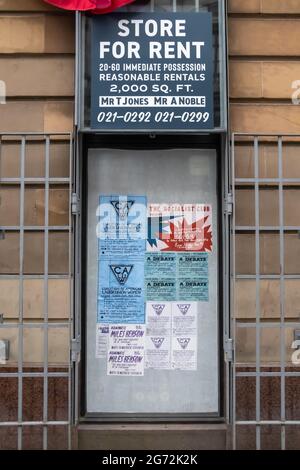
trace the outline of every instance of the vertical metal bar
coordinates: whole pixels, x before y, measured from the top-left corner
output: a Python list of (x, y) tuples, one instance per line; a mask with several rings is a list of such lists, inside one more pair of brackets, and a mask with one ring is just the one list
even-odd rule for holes
[[(259, 205), (259, 146), (258, 137), (255, 137), (254, 142), (254, 162), (255, 184), (255, 265), (256, 287), (256, 421), (260, 421), (260, 375), (259, 375), (261, 363), (260, 352), (260, 339), (261, 335), (260, 322), (260, 235), (259, 224), (260, 226)], [(260, 451), (261, 445), (261, 430), (260, 425), (256, 425), (256, 449)]]
[(282, 423), (281, 430), (281, 449), (285, 450), (286, 445), (285, 426), (285, 421), (286, 417), (285, 412), (285, 286), (284, 282), (285, 266), (284, 259), (285, 255), (284, 238), (284, 210), (283, 181), (282, 183), (283, 175), (282, 146), (282, 137), (279, 137), (278, 142), (278, 167), (279, 189), (279, 211), (280, 241), (279, 240), (280, 248), (280, 358), (281, 380), (281, 419)]
[(173, 0), (173, 12), (176, 12), (177, 10), (177, 0)]
[(23, 367), (23, 311), (24, 267), (24, 210), (25, 202), (24, 204), (25, 196), (25, 165), (26, 143), (26, 138), (24, 135), (21, 139), (20, 166), (20, 213), (19, 254), (19, 307), (18, 342), (19, 351), (18, 352), (18, 450), (22, 450), (23, 445), (22, 441), (23, 433), (22, 425), (23, 415), (23, 379), (22, 375)]
[(236, 236), (235, 228), (236, 224), (235, 203), (235, 137), (233, 133), (232, 140), (232, 158), (231, 162), (232, 182), (232, 192), (234, 204), (233, 208), (232, 229), (232, 263), (231, 268), (232, 272), (231, 293), (232, 322), (232, 336), (234, 347), (234, 359), (232, 369), (232, 426), (233, 430), (232, 434), (233, 444), (233, 449), (235, 450), (237, 446), (236, 421), (236, 323), (235, 300), (235, 294), (236, 272), (236, 254), (235, 250)]
[[(73, 293), (73, 275), (72, 271), (73, 263), (73, 248), (72, 225), (72, 215), (71, 204), (73, 188), (72, 189), (73, 179), (73, 138), (70, 134), (70, 141), (69, 164), (69, 266), (69, 284), (70, 300), (69, 323), (69, 339), (73, 338), (73, 320), (74, 322), (73, 314), (74, 310)], [(71, 431), (72, 409), (72, 372), (71, 353), (68, 368), (69, 373), (68, 380), (68, 423), (69, 421), (68, 430), (68, 449), (71, 450), (72, 446)]]
[(150, 7), (150, 11), (153, 12), (155, 11), (155, 0), (151, 0)]
[(44, 424), (43, 429), (43, 449), (47, 451), (48, 443), (48, 429), (47, 425), (48, 417), (48, 303), (48, 265), (49, 231), (49, 178), (50, 144), (50, 137), (47, 135), (45, 145), (45, 221), (44, 244), (44, 326), (44, 372), (43, 405), (43, 420)]
[(76, 35), (75, 40), (76, 44), (75, 57), (75, 106), (74, 123), (75, 127), (79, 126), (79, 118), (80, 114), (79, 110), (80, 102), (80, 72), (79, 74), (80, 68), (80, 57), (79, 59), (80, 49), (79, 45), (80, 39), (80, 18), (79, 13), (80, 12), (76, 11)]
[(199, 12), (199, 6), (200, 8), (199, 1), (200, 0), (195, 0), (195, 11), (198, 12)]

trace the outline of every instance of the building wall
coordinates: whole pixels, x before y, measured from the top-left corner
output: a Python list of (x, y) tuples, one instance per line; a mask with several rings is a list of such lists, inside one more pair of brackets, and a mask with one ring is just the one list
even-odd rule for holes
[[(74, 14), (61, 12), (39, 0), (2, 0), (0, 4), (0, 78), (7, 86), (7, 103), (0, 106), (0, 128), (3, 132), (15, 131), (68, 132), (73, 126), (74, 88)], [(231, 130), (236, 132), (295, 133), (300, 131), (300, 109), (291, 103), (292, 81), (300, 79), (300, 0), (229, 0), (230, 108)], [(67, 280), (49, 280), (49, 321), (61, 321), (69, 316), (69, 284)], [(29, 279), (24, 282), (24, 317), (30, 319), (43, 320), (43, 281)], [(18, 279), (0, 279), (0, 312), (9, 320), (17, 320), (19, 309), (19, 292)], [(19, 204), (19, 188), (13, 184), (1, 189), (0, 217), (2, 226), (18, 224)], [(24, 417), (28, 420), (40, 420), (43, 392), (42, 381), (28, 379), (24, 384)], [(241, 320), (253, 319), (255, 315), (255, 282), (241, 280), (236, 287), (236, 313)], [(24, 367), (29, 369), (41, 367), (43, 347), (43, 328), (26, 332), (24, 342)], [(65, 332), (57, 330), (49, 339), (49, 367), (62, 369), (67, 366), (69, 354), (69, 339)], [(50, 419), (65, 419), (67, 410), (67, 381), (52, 379), (49, 387)], [(261, 283), (261, 311), (264, 318), (279, 320), (279, 281), (266, 281)], [(0, 241), (0, 274), (18, 274), (18, 237), (14, 234)], [(17, 379), (0, 379), (1, 394), (0, 409), (1, 419), (16, 420)], [(50, 225), (64, 225), (67, 221), (69, 204), (67, 188), (50, 189)], [(28, 186), (25, 201), (25, 216), (28, 224), (39, 225), (44, 211), (44, 193), (39, 187)], [(254, 187), (237, 188), (237, 225), (253, 225), (254, 209)], [(37, 233), (28, 240), (25, 249), (25, 273), (38, 274), (43, 267), (42, 237)], [(255, 384), (249, 379), (238, 382), (238, 401), (239, 419), (251, 419), (254, 413)], [(253, 233), (237, 239), (237, 272), (254, 272), (253, 260), (254, 256)], [(255, 362), (254, 334), (246, 330), (237, 337), (238, 361), (241, 368), (252, 368)], [(263, 253), (260, 267), (264, 273), (278, 272), (278, 240), (271, 234), (262, 239)], [(267, 225), (275, 225), (278, 216), (277, 189), (270, 186), (261, 191), (261, 216)], [(277, 413), (280, 388), (278, 382), (273, 378), (262, 383), (264, 416), (273, 417)], [(50, 256), (53, 272), (67, 273), (67, 242), (54, 232)], [(263, 142), (260, 160), (260, 174), (270, 178), (277, 174), (276, 147), (267, 139)], [(12, 177), (18, 173), (18, 148), (11, 143), (3, 146), (0, 164), (1, 177)], [(248, 142), (241, 142), (236, 151), (236, 176), (252, 177), (252, 148)], [(262, 359), (266, 367), (278, 365), (278, 337), (272, 331), (262, 336)], [(64, 177), (68, 175), (68, 147), (66, 142), (57, 140), (52, 158), (53, 175)], [(293, 140), (287, 144), (283, 170), (287, 176), (300, 177), (299, 144)], [(293, 281), (286, 285), (286, 318), (299, 321), (299, 282)], [(300, 240), (292, 233), (286, 244), (286, 261), (289, 272), (300, 274)], [(294, 186), (286, 191), (286, 211), (287, 223), (300, 225), (299, 214), (300, 189)], [(43, 147), (37, 143), (28, 151), (27, 164), (31, 176), (43, 176)], [(287, 397), (289, 413), (300, 420), (299, 381), (289, 381)], [(11, 341), (11, 356), (6, 368), (13, 371), (17, 364), (18, 350), (17, 332), (13, 328), (0, 333)], [(0, 448), (16, 448), (16, 429), (0, 430)], [(41, 438), (25, 428), (24, 447), (41, 447)], [(49, 444), (54, 448), (65, 447), (65, 436), (54, 432)], [(264, 431), (265, 447), (277, 447), (276, 432)], [(293, 330), (287, 330), (286, 357), (290, 358)], [(240, 447), (252, 447), (254, 442), (247, 430), (246, 439), (241, 438)]]

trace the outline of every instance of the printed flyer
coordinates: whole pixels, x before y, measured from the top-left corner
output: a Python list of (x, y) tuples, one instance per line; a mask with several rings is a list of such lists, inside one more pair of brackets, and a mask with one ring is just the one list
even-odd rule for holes
[(208, 253), (202, 253), (187, 252), (181, 253), (170, 252), (166, 253), (147, 253), (145, 257), (145, 288), (147, 301), (158, 301), (162, 302), (175, 301), (209, 301), (208, 265)]
[(113, 324), (123, 323), (134, 324), (141, 324), (145, 322), (145, 296), (144, 273), (144, 260), (146, 245), (147, 201), (145, 196), (119, 195), (100, 195), (99, 200), (99, 206), (97, 211), (98, 223), (97, 227), (98, 247), (98, 287), (97, 310), (97, 322)]
[(107, 354), (108, 344), (109, 326), (107, 325), (97, 324), (96, 327), (96, 353), (95, 357), (101, 359), (106, 358)]
[(117, 195), (100, 195), (99, 200), (99, 205), (97, 211), (98, 222), (97, 227), (97, 231), (99, 258), (115, 256), (132, 256), (135, 258), (143, 258), (146, 246), (145, 241), (147, 230), (147, 201), (145, 196)]
[(144, 376), (144, 362), (145, 340), (145, 325), (119, 325), (110, 325), (109, 330), (107, 361), (107, 375), (112, 376)]
[(172, 356), (171, 363), (172, 369), (193, 371), (197, 370), (197, 336), (172, 336)]
[(126, 323), (140, 324), (145, 322), (144, 283), (144, 262), (128, 259), (122, 259), (114, 258), (114, 261), (105, 259), (100, 262), (100, 274), (98, 291), (99, 295), (98, 300), (98, 323), (107, 323), (111, 324)]
[(146, 338), (145, 349), (145, 368), (156, 369), (174, 370), (175, 369), (192, 371), (197, 369), (197, 302), (184, 303), (172, 302), (159, 303), (149, 302), (147, 304)]
[(202, 252), (211, 253), (213, 248), (212, 231), (212, 210), (211, 205), (201, 204), (158, 204), (148, 204), (148, 230), (147, 251), (160, 252), (183, 252), (187, 251), (192, 252)]

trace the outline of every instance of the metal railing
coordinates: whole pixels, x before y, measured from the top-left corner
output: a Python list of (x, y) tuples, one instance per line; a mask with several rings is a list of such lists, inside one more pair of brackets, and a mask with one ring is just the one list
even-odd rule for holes
[[(294, 318), (287, 318), (286, 311), (287, 300), (286, 283), (290, 280), (300, 280), (300, 259), (298, 272), (289, 272), (286, 264), (287, 234), (299, 234), (299, 226), (286, 224), (286, 214), (285, 191), (290, 187), (300, 191), (300, 157), (299, 161), (299, 177), (283, 174), (287, 148), (292, 145), (300, 147), (300, 136), (290, 135), (256, 135), (235, 133), (232, 137), (232, 159), (234, 208), (232, 234), (232, 331), (235, 347), (235, 361), (233, 367), (233, 448), (253, 448), (259, 449), (271, 448), (286, 449), (293, 445), (286, 433), (288, 427), (296, 427), (300, 425), (299, 416), (293, 414), (293, 410), (289, 410), (286, 399), (287, 389), (287, 380), (293, 376), (300, 384), (300, 364), (294, 365), (287, 355), (288, 348), (286, 336), (288, 329), (300, 330), (299, 314), (295, 313)], [(279, 304), (278, 314), (271, 312), (267, 316), (263, 315), (261, 306), (262, 282), (277, 283)], [(261, 202), (262, 192), (265, 188), (274, 190), (274, 198), (278, 198), (275, 205), (278, 209), (275, 219), (277, 223), (273, 223), (269, 226), (261, 223), (262, 215), (262, 206)], [(277, 246), (271, 254), (278, 259), (278, 268), (262, 267), (262, 256), (261, 235), (274, 233), (278, 240)], [(238, 238), (244, 234), (253, 238), (253, 270), (249, 265), (242, 269), (239, 261), (239, 256), (236, 251)], [(238, 223), (242, 213), (237, 214), (236, 194), (238, 189), (251, 191), (253, 204), (246, 207), (253, 217), (250, 225)], [(242, 308), (238, 308), (237, 297), (237, 283), (246, 282), (253, 282), (253, 314), (249, 315)], [(266, 361), (263, 339), (268, 333), (274, 347), (275, 340), (274, 332), (278, 333), (278, 357)], [(271, 152), (272, 158), (262, 166), (262, 154), (261, 149), (265, 146)], [(266, 395), (263, 389), (262, 380), (272, 380), (273, 385)], [(238, 347), (241, 331), (244, 339), (242, 345)], [(267, 173), (272, 160), (272, 175)], [(246, 352), (246, 345), (247, 339), (249, 351), (247, 361)], [(241, 353), (245, 355), (242, 359), (238, 357)], [(247, 403), (252, 409), (246, 410)], [(250, 244), (246, 249), (251, 250)], [(245, 401), (241, 404), (242, 396)], [(266, 440), (266, 431), (269, 436)]]
[[(49, 448), (49, 430), (65, 429), (66, 442), (61, 445), (65, 448), (71, 448), (71, 363), (67, 360), (57, 365), (49, 362), (49, 334), (60, 331), (67, 331), (71, 340), (72, 337), (72, 256), (72, 222), (71, 205), (73, 160), (72, 153), (72, 135), (68, 133), (1, 133), (0, 138), (0, 190), (11, 188), (19, 197), (19, 225), (0, 224), (1, 238), (0, 243), (12, 234), (17, 234), (19, 241), (15, 248), (19, 253), (18, 267), (10, 269), (2, 265), (0, 269), (0, 281), (7, 280), (18, 282), (19, 308), (15, 318), (3, 311), (0, 326), (1, 339), (6, 336), (5, 332), (12, 328), (16, 331), (18, 347), (15, 361), (0, 365), (0, 393), (5, 380), (17, 379), (17, 419), (1, 421), (2, 417), (0, 412), (0, 428), (16, 429), (16, 449), (35, 448), (36, 442), (25, 440), (28, 444), (24, 445), (24, 429), (36, 428), (35, 440), (41, 441), (39, 447), (45, 450)], [(53, 320), (49, 316), (49, 280), (68, 280), (69, 310), (67, 316)], [(30, 280), (40, 280), (43, 284), (43, 310), (37, 319), (24, 314), (24, 284)], [(68, 264), (64, 271), (50, 272), (49, 263), (49, 238), (56, 232), (65, 234), (66, 239)], [(68, 393), (67, 403), (60, 405), (67, 410), (65, 419), (53, 419), (57, 413), (52, 413), (49, 420), (49, 380), (67, 381)], [(63, 225), (51, 225), (49, 218), (51, 208), (50, 191), (58, 185), (68, 192), (69, 206)], [(27, 190), (30, 186), (43, 192), (44, 202), (43, 215), (44, 223), (40, 225), (26, 225), (26, 204)], [(43, 361), (32, 356), (32, 364), (24, 360), (24, 349), (25, 343), (24, 332), (29, 330), (42, 332), (43, 344), (42, 351)], [(43, 238), (43, 256), (40, 270), (24, 268), (27, 246), (35, 242), (30, 237), (34, 234), (40, 234)], [(37, 403), (38, 395), (31, 398), (33, 405), (40, 408), (40, 419), (26, 420), (23, 415), (28, 416), (24, 401), (28, 399), (24, 387), (24, 380), (32, 380), (32, 386), (42, 386), (41, 403)], [(69, 173), (61, 177), (51, 174), (53, 145), (65, 145), (65, 171)], [(33, 145), (39, 145), (41, 150), (39, 157), (43, 162), (42, 176), (30, 177), (31, 167), (27, 159)], [(7, 173), (4, 169), (4, 156), (6, 163), (13, 160), (15, 174)], [(14, 152), (5, 151), (13, 146)], [(70, 347), (68, 342), (66, 349)]]

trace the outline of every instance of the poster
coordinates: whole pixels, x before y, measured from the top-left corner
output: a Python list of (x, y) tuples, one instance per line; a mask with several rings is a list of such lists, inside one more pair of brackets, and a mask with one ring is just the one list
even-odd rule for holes
[(172, 352), (171, 365), (173, 370), (186, 370), (193, 371), (197, 370), (197, 336), (172, 336)]
[(105, 358), (106, 358), (107, 354), (108, 344), (109, 326), (107, 325), (97, 324), (96, 327), (96, 350), (95, 357), (100, 359)]
[(149, 369), (162, 370), (170, 370), (171, 352), (171, 340), (170, 335), (164, 336), (155, 336), (151, 335), (146, 337), (146, 341), (145, 368)]
[(183, 279), (179, 278), (177, 281), (177, 292), (178, 298), (182, 301), (196, 301), (209, 302), (209, 285), (207, 277), (201, 278), (196, 277), (194, 278), (189, 278)]
[(190, 253), (177, 253), (177, 277), (182, 279), (187, 278), (208, 277), (208, 257), (207, 253)]
[(149, 130), (186, 129), (214, 129), (214, 89), (212, 15), (208, 12), (188, 13), (146, 13), (120, 13), (91, 18), (91, 128), (96, 129)]
[(146, 246), (145, 241), (147, 229), (147, 218), (146, 214), (147, 208), (146, 196), (118, 195), (100, 195), (99, 200), (99, 205), (97, 211), (98, 224), (97, 225), (97, 231), (99, 258), (116, 256), (123, 257), (131, 256), (135, 258), (143, 258)]
[(97, 226), (98, 248), (98, 282), (97, 323), (122, 324), (141, 324), (145, 322), (145, 296), (144, 273), (144, 260), (146, 245), (147, 219), (146, 214), (147, 202), (145, 196), (129, 195), (100, 195), (97, 212), (98, 222)]
[(183, 302), (172, 303), (172, 334), (171, 357), (171, 369), (188, 370), (193, 371), (197, 370), (197, 319), (198, 315), (197, 308), (197, 302), (181, 303)]
[(154, 302), (147, 302), (146, 315), (146, 335), (145, 358), (145, 367), (155, 369), (170, 369), (170, 363), (171, 357), (170, 353), (171, 349), (171, 340), (170, 336), (172, 316), (171, 302), (158, 303)]
[(209, 301), (208, 262), (208, 253), (180, 252), (147, 252), (145, 258), (145, 293), (147, 301), (161, 301), (165, 302), (176, 301)]
[(111, 325), (109, 328), (109, 334), (107, 360), (107, 375), (112, 376), (144, 376), (144, 362), (145, 340), (145, 325), (120, 325)]
[(197, 336), (197, 302), (181, 303), (183, 302), (176, 302), (172, 304), (172, 334), (174, 337), (187, 336)]
[(122, 259), (117, 258), (100, 260), (100, 271), (98, 291), (98, 323), (107, 323), (111, 324), (122, 323), (145, 323), (145, 306), (144, 283), (144, 262), (135, 260), (129, 257)]
[(158, 301), (169, 301), (176, 300), (176, 282), (175, 278), (171, 278), (163, 279), (158, 278), (152, 279), (146, 278), (145, 282), (146, 296), (147, 301), (154, 301), (158, 299)]
[(145, 368), (160, 370), (197, 370), (197, 319), (198, 315), (197, 302), (181, 303), (183, 302), (165, 302), (163, 303), (147, 302), (147, 312), (145, 354)]
[(147, 252), (202, 252), (211, 253), (213, 249), (212, 230), (212, 210), (211, 205), (203, 204), (180, 204), (159, 203), (157, 204), (148, 204), (148, 229)]

